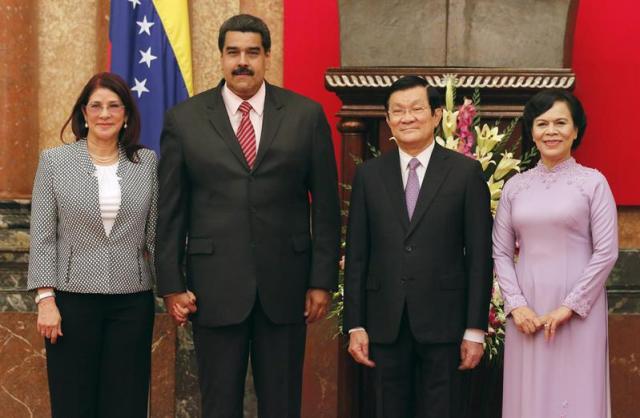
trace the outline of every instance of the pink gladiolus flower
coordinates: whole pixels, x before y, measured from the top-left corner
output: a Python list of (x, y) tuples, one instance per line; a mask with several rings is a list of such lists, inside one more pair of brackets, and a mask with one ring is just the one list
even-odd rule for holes
[(477, 112), (471, 100), (465, 98), (463, 105), (460, 107), (457, 120), (457, 136), (461, 137), (460, 146), (460, 151), (466, 155), (472, 157), (472, 150), (474, 143), (474, 137), (470, 128), (473, 121), (473, 119)]

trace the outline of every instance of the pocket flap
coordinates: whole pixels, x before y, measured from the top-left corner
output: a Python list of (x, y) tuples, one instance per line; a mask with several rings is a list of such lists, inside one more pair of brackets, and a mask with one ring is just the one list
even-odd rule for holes
[(302, 252), (306, 251), (310, 248), (311, 242), (310, 238), (308, 234), (303, 234), (305, 235), (300, 234), (302, 235), (296, 235), (292, 237), (292, 244), (294, 251), (298, 252)]
[(214, 248), (212, 239), (206, 238), (190, 238), (188, 242), (188, 254), (214, 254)]

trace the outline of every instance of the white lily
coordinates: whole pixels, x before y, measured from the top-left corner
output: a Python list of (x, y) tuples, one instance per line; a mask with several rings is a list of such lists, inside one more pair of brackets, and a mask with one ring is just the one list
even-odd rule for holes
[(448, 76), (446, 80), (445, 100), (445, 104), (446, 110), (451, 111), (449, 112), (453, 111), (454, 107), (453, 90), (453, 84), (456, 78), (452, 76)]
[(502, 157), (497, 166), (493, 176), (496, 180), (500, 180), (512, 171), (520, 172), (519, 163), (520, 165), (521, 160), (513, 158), (513, 154), (509, 152), (501, 153)]
[(482, 169), (484, 171), (486, 171), (489, 166), (489, 165), (494, 164), (495, 166), (495, 161), (492, 161), (492, 159), (493, 153), (490, 152), (481, 157), (479, 157), (476, 155), (473, 156), (481, 163)]
[(477, 145), (476, 152), (479, 157), (481, 157), (485, 155), (493, 149), (503, 138), (505, 134), (498, 134), (498, 127), (489, 128), (488, 124), (484, 124), (481, 129), (477, 126), (475, 127), (476, 135), (476, 139)]
[(488, 188), (489, 186), (490, 196), (492, 201), (495, 200), (496, 202), (500, 199), (502, 190), (504, 185), (504, 180), (495, 181), (494, 176), (492, 175), (487, 182)]
[(446, 138), (452, 137), (457, 129), (457, 118), (459, 111), (452, 112), (445, 109), (444, 108), (443, 113), (442, 123), (443, 133)]
[(457, 151), (458, 149), (460, 139), (459, 138), (455, 138), (452, 136), (447, 137), (446, 141), (442, 138), (438, 136), (436, 136), (436, 141), (439, 145), (444, 147), (448, 149)]

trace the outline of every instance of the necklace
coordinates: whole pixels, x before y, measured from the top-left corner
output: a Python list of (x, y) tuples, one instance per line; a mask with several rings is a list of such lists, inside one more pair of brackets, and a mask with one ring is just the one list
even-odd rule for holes
[[(87, 146), (87, 151), (90, 157), (95, 164), (102, 165), (110, 165), (118, 161), (119, 157), (119, 149), (117, 145), (116, 146), (113, 153), (108, 156), (101, 156), (97, 155), (90, 150), (90, 146), (88, 145), (92, 144), (89, 138), (86, 138)], [(95, 145), (91, 148), (95, 148)]]
[(117, 161), (119, 156), (117, 152), (115, 154), (105, 157), (98, 156), (92, 153), (89, 153), (90, 156), (94, 163), (98, 164), (99, 165), (109, 165)]

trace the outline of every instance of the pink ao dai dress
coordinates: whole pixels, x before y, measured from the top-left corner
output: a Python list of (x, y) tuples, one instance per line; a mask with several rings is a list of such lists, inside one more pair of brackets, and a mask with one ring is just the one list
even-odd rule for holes
[[(496, 216), (493, 234), (495, 268), (507, 315), (516, 307), (528, 306), (541, 316), (563, 305), (575, 311), (573, 317), (558, 329), (553, 341), (546, 343), (542, 329), (532, 336), (523, 335), (516, 327), (511, 317), (507, 318), (504, 367), (503, 418), (610, 418), (608, 366), (607, 321), (608, 316), (605, 283), (618, 255), (617, 211), (613, 197), (605, 177), (596, 170), (584, 167), (571, 158), (549, 170), (540, 162), (535, 168), (515, 176), (505, 185)], [(516, 241), (520, 250), (515, 261)]]

